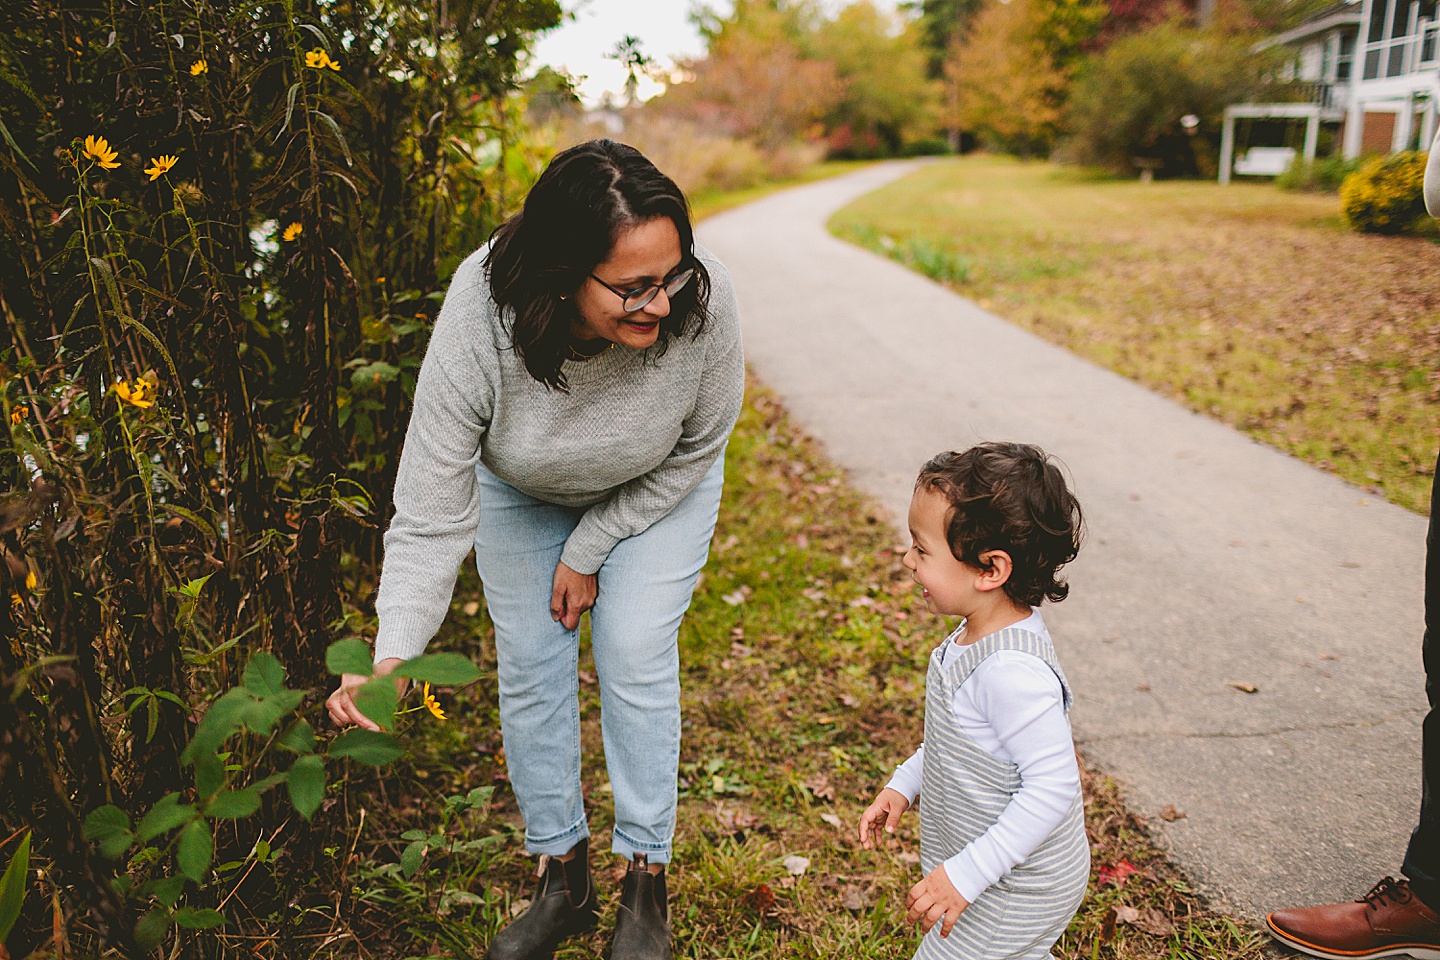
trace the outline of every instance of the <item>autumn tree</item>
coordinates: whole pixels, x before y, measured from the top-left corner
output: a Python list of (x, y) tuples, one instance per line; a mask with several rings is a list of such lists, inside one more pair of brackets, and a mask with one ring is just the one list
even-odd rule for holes
[(871, 0), (856, 0), (816, 30), (808, 46), (815, 59), (833, 63), (842, 92), (825, 119), (833, 149), (840, 153), (869, 156), (899, 152), (903, 145), (931, 135), (939, 114), (939, 86), (928, 78), (920, 23), (899, 23), (894, 15), (878, 10)]
[(833, 63), (806, 55), (799, 40), (810, 25), (811, 9), (758, 0), (738, 0), (727, 17), (703, 10), (697, 19), (708, 48), (705, 56), (680, 65), (689, 78), (669, 89), (662, 99), (661, 107), (682, 112), (703, 124), (752, 141), (764, 149), (774, 149), (802, 137), (839, 102), (841, 89)]

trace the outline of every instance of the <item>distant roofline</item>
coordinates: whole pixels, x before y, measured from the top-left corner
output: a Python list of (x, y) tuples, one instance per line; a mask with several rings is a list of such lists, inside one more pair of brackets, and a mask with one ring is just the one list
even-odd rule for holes
[(1295, 42), (1340, 26), (1355, 25), (1358, 30), (1361, 20), (1361, 0), (1341, 0), (1341, 1), (1317, 13), (1296, 27), (1261, 41), (1253, 48), (1257, 50)]

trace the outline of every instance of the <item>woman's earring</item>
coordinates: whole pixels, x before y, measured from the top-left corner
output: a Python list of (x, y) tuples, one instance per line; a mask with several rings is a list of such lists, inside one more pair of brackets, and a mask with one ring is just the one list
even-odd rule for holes
[(560, 295), (558, 300), (564, 301), (568, 299), (568, 295)]

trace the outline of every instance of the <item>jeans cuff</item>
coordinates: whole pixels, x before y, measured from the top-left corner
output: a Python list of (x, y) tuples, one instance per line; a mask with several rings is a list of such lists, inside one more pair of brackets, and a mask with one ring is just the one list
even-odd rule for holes
[(567, 853), (581, 840), (590, 836), (587, 821), (583, 817), (561, 833), (541, 838), (533, 838), (527, 833), (525, 840), (527, 852), (533, 855), (543, 855), (558, 856)]
[(626, 835), (617, 828), (612, 831), (612, 852), (630, 860), (637, 853), (644, 853), (650, 863), (664, 864), (669, 862), (671, 858), (671, 842), (667, 841), (660, 843), (646, 843), (634, 840)]

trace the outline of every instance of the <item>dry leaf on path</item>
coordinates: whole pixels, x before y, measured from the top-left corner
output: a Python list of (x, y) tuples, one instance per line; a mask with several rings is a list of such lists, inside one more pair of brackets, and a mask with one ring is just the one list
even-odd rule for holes
[(1164, 820), (1168, 822), (1173, 822), (1177, 820), (1186, 818), (1187, 814), (1182, 810), (1177, 809), (1172, 803), (1164, 807), (1160, 812), (1159, 816)]
[(827, 812), (821, 814), (820, 817), (823, 821), (837, 828), (843, 828), (843, 822), (838, 816), (832, 813)]
[(1131, 906), (1119, 905), (1114, 908), (1116, 921), (1125, 924), (1133, 924), (1140, 919), (1141, 914), (1139, 910)]
[(791, 855), (784, 858), (782, 864), (789, 874), (796, 877), (803, 875), (808, 870), (811, 861), (805, 857), (797, 855)]
[(1226, 681), (1226, 685), (1248, 694), (1253, 694), (1258, 692), (1259, 688), (1252, 684), (1238, 681)]
[(860, 890), (856, 887), (852, 885), (845, 888), (842, 899), (843, 906), (848, 910), (854, 912), (858, 912), (864, 909), (866, 905), (865, 900)]

